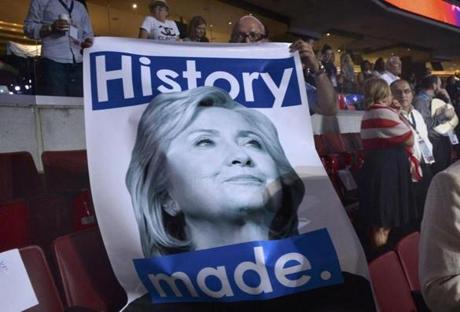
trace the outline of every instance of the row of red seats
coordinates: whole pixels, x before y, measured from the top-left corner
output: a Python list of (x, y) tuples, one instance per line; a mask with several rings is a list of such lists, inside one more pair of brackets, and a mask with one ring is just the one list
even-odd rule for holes
[[(31, 206), (26, 200), (22, 199), (0, 202), (0, 252), (9, 249), (22, 247), (31, 244), (37, 244), (45, 247), (55, 238), (59, 236), (62, 231), (72, 232), (82, 230), (96, 225), (95, 215), (90, 193), (88, 190), (83, 190), (73, 198), (70, 211), (72, 223), (71, 226), (63, 225), (62, 219), (69, 219), (68, 215), (63, 217), (62, 214), (53, 215), (57, 209), (64, 211), (63, 207), (59, 207), (59, 202), (55, 205), (51, 205), (47, 210), (45, 205), (37, 205), (37, 201), (33, 200)], [(37, 211), (32, 211), (39, 206), (44, 209)], [(50, 203), (49, 198), (43, 203)]]
[[(358, 191), (357, 186), (359, 178), (359, 173), (364, 161), (364, 154), (362, 147), (361, 139), (359, 133), (348, 133), (344, 134), (336, 133), (328, 133), (320, 135), (314, 135), (316, 149), (322, 161), (326, 171), (338, 195), (345, 207), (350, 207), (358, 202)], [(353, 184), (357, 184), (352, 189), (349, 183), (344, 183), (344, 177), (348, 177), (348, 180), (352, 180)]]
[(397, 245), (394, 251), (389, 251), (370, 262), (369, 267), (370, 274), (378, 304), (381, 312), (385, 312), (402, 311), (406, 312), (417, 311), (428, 311), (423, 299), (418, 275), (419, 257), (418, 248), (420, 235), (419, 232), (415, 232), (403, 238)]
[(41, 157), (44, 169), (44, 182), (37, 170), (33, 159), (30, 153), (26, 152), (0, 153), (0, 201), (9, 200), (19, 198), (28, 198), (40, 195), (44, 193), (58, 193), (73, 192), (80, 189), (89, 188), (89, 178), (86, 153), (85, 149), (76, 151), (50, 151), (44, 152)]
[(0, 251), (32, 244), (36, 244), (45, 248), (57, 237), (85, 228), (95, 223), (94, 211), (89, 192), (89, 182), (86, 155), (86, 151), (68, 151), (64, 152), (44, 152), (42, 156), (44, 168), (44, 174), (40, 175), (35, 166), (32, 156), (28, 152), (0, 153), (0, 232), (5, 235), (0, 236)]
[[(58, 238), (53, 244), (53, 251), (59, 270), (60, 282), (63, 287), (67, 307), (82, 307), (98, 311), (108, 311), (121, 308), (127, 300), (123, 290), (117, 281), (112, 270), (98, 230), (94, 228)], [(420, 295), (420, 283), (418, 277), (418, 249), (419, 233), (415, 232), (402, 239), (398, 244), (395, 251), (390, 251), (375, 259), (369, 265), (370, 274), (379, 308), (381, 312), (391, 311), (415, 312), (423, 310), (423, 300)], [(44, 256), (39, 247), (27, 247), (20, 250), (40, 305), (27, 311), (62, 311), (62, 303), (59, 297)]]
[[(126, 304), (126, 294), (118, 282), (112, 269), (99, 232), (97, 228), (92, 228), (57, 238), (52, 245), (52, 252), (54, 261), (58, 269), (57, 279), (56, 283), (43, 250), (37, 246), (29, 246), (20, 249), (20, 253), (39, 303), (39, 304), (25, 311), (32, 312), (91, 311), (118, 311)], [(61, 286), (64, 300), (61, 300), (58, 286)]]

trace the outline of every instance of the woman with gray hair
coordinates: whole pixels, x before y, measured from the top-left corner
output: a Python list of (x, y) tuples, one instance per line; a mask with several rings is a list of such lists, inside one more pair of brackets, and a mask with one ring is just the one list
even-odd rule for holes
[(304, 195), (304, 185), (289, 163), (281, 146), (276, 129), (269, 119), (256, 110), (249, 109), (231, 99), (227, 93), (215, 87), (201, 87), (192, 90), (158, 95), (147, 107), (140, 120), (135, 144), (126, 178), (126, 183), (132, 199), (145, 257), (209, 248), (257, 240), (277, 239), (297, 233), (297, 209)]

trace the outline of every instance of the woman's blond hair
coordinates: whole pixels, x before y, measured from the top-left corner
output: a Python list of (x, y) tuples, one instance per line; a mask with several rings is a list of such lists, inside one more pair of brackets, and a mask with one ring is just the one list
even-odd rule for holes
[(364, 105), (366, 109), (371, 105), (377, 103), (382, 103), (383, 100), (391, 96), (391, 91), (389, 86), (387, 82), (380, 78), (371, 78), (365, 82), (364, 87)]

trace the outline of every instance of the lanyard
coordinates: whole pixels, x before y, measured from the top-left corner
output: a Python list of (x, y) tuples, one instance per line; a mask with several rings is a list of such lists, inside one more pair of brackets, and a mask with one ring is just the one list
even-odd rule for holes
[(414, 129), (415, 130), (417, 130), (416, 125), (416, 123), (413, 112), (411, 110), (410, 116), (410, 120), (408, 120), (411, 125)]
[(58, 0), (61, 4), (67, 11), (69, 13), (69, 17), (71, 18), (73, 9), (74, 9), (74, 0), (71, 0), (70, 8), (63, 0)]
[(411, 111), (410, 115), (409, 113), (410, 119), (405, 115), (403, 115), (404, 118), (410, 125), (417, 134), (418, 136), (419, 134), (419, 133), (416, 127), (416, 123), (414, 115), (412, 111)]

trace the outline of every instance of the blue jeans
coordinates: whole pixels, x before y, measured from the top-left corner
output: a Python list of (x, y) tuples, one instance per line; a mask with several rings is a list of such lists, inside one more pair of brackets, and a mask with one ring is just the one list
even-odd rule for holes
[(59, 63), (43, 57), (40, 62), (40, 72), (38, 73), (37, 90), (37, 95), (71, 96), (74, 97), (82, 97), (83, 95), (82, 63)]

